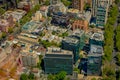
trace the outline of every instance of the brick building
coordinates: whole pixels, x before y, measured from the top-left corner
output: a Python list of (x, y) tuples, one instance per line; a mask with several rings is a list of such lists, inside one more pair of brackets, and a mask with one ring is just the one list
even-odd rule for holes
[(72, 30), (78, 29), (82, 29), (86, 31), (88, 30), (88, 22), (85, 20), (78, 20), (74, 21), (74, 23), (72, 25)]

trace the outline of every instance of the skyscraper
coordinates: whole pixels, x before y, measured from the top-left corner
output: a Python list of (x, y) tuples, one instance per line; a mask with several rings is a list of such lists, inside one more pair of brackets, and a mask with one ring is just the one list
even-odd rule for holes
[(72, 7), (81, 11), (82, 12), (84, 8), (85, 1), (83, 0), (73, 0), (72, 3)]

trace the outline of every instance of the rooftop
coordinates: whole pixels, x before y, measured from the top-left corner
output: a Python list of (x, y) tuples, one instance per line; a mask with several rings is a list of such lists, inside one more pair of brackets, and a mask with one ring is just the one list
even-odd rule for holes
[(97, 56), (102, 56), (103, 54), (103, 47), (95, 45), (91, 45), (90, 48), (91, 46), (90, 50), (90, 54), (89, 52), (88, 56), (92, 55)]
[(40, 26), (40, 23), (33, 21), (29, 21), (31, 22), (27, 22), (22, 28), (22, 32), (23, 31), (30, 33), (34, 31), (34, 30)]
[(68, 12), (73, 13), (79, 13), (79, 10), (78, 9), (74, 9), (70, 8), (72, 9), (68, 9)]
[(78, 29), (74, 31), (73, 34), (74, 35), (80, 36), (80, 37), (84, 34), (84, 30), (80, 30)]
[(47, 54), (67, 54), (71, 55), (73, 53), (71, 51), (65, 50), (60, 49), (62, 48), (54, 47), (48, 47), (46, 55)]
[(9, 24), (10, 23), (6, 20), (2, 19), (0, 21), (0, 26), (8, 26)]
[(48, 6), (41, 6), (40, 9), (42, 11), (44, 11), (48, 9)]
[(22, 10), (16, 9), (18, 10), (12, 11), (6, 11), (3, 15), (5, 18), (10, 17), (8, 16), (12, 15), (14, 19), (19, 20), (26, 14), (26, 12)]
[(98, 32), (94, 33), (91, 37), (91, 39), (93, 39), (99, 41), (103, 41), (104, 39), (104, 37), (103, 32)]
[(68, 43), (72, 43), (75, 44), (79, 42), (79, 40), (75, 38), (67, 37), (66, 37), (62, 40)]

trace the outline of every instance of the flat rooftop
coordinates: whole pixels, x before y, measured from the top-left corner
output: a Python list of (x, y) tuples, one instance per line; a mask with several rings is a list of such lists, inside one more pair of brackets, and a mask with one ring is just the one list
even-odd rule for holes
[(89, 54), (88, 55), (88, 56), (92, 55), (97, 56), (102, 56), (103, 54), (103, 47), (101, 46), (93, 45), (89, 46), (91, 47), (90, 50)]
[(79, 42), (79, 40), (75, 38), (67, 37), (66, 37), (62, 40), (68, 43), (72, 43), (75, 44)]
[(72, 52), (67, 50), (62, 50), (61, 48), (55, 47), (48, 47), (47, 49), (47, 53), (45, 54), (61, 54), (72, 55)]
[(22, 31), (24, 31), (30, 33), (32, 32), (40, 26), (40, 23), (33, 21), (29, 21), (31, 22), (27, 22), (24, 26), (23, 24)]
[(98, 32), (94, 33), (91, 37), (91, 39), (93, 39), (99, 41), (103, 41), (104, 39), (104, 37), (103, 32)]
[(80, 36), (81, 37), (85, 32), (82, 30), (77, 29), (77, 30), (74, 31), (73, 34), (74, 35)]

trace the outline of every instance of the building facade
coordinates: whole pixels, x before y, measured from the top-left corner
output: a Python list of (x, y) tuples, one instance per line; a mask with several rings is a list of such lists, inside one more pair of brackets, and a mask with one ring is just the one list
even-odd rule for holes
[(78, 39), (69, 37), (65, 37), (62, 41), (62, 49), (68, 50), (73, 52), (74, 58), (74, 63), (76, 63), (76, 61), (77, 61), (79, 57), (80, 45), (80, 41)]
[(68, 15), (66, 14), (61, 13), (57, 13), (52, 16), (51, 24), (57, 25), (58, 27), (58, 25), (63, 27), (67, 27), (68, 26), (70, 21), (68, 20), (70, 19)]
[(22, 62), (24, 67), (32, 67), (37, 66), (38, 61), (39, 63), (39, 59), (38, 55), (30, 55), (30, 53), (23, 53), (22, 56)]
[(59, 71), (64, 71), (68, 73), (66, 74), (72, 74), (73, 72), (73, 55), (71, 51), (62, 50), (59, 48), (55, 48), (53, 47), (51, 48), (52, 47), (48, 48), (48, 50), (45, 55), (44, 58), (44, 63), (45, 73), (50, 73), (55, 74), (61, 72)]
[(72, 3), (72, 7), (79, 10), (81, 11), (79, 12), (83, 12), (84, 8), (85, 1), (83, 0), (73, 0)]
[(102, 46), (104, 45), (104, 39), (103, 32), (96, 32), (98, 33), (94, 33), (89, 40), (89, 44), (91, 45), (95, 45)]
[(72, 25), (72, 30), (81, 29), (87, 31), (88, 29), (88, 22), (85, 20), (78, 20), (74, 21), (74, 23)]
[(100, 28), (104, 28), (105, 23), (106, 25), (108, 14), (108, 9), (110, 5), (110, 0), (92, 0), (92, 17), (95, 17), (96, 19), (96, 26)]
[(17, 8), (17, 0), (0, 0), (0, 6), (6, 9), (6, 10), (10, 8)]

